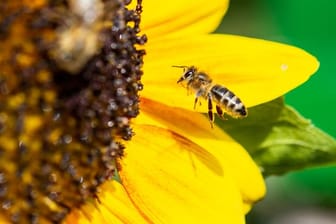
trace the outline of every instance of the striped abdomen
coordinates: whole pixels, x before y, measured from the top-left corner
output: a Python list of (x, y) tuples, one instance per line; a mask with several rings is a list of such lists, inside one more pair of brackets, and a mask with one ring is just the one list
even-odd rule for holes
[(220, 107), (225, 110), (225, 112), (234, 117), (246, 117), (247, 115), (247, 111), (244, 105), (238, 97), (231, 91), (225, 87), (220, 85), (215, 85), (211, 87), (210, 92), (213, 101)]

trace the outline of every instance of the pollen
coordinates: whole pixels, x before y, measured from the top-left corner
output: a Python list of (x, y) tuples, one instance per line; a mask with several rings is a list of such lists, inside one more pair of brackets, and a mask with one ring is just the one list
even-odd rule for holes
[(288, 70), (288, 65), (286, 64), (281, 64), (280, 68), (282, 72), (283, 71), (284, 72)]
[(137, 7), (133, 10), (127, 9), (128, 0), (94, 0), (90, 1), (68, 0), (55, 1), (51, 0), (27, 2), (15, 0), (2, 3), (0, 7), (0, 190), (0, 217), (5, 217), (10, 223), (60, 223), (72, 209), (79, 208), (84, 202), (97, 197), (97, 187), (110, 178), (114, 178), (116, 159), (122, 157), (124, 148), (122, 141), (131, 139), (134, 134), (130, 125), (130, 120), (139, 114), (139, 99), (138, 92), (143, 87), (141, 81), (144, 51), (136, 48), (146, 43), (146, 37), (140, 34), (141, 1), (137, 1)]

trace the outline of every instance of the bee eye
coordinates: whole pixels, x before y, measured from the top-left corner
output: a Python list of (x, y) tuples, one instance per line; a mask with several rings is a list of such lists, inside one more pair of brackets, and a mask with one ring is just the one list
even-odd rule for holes
[(192, 77), (193, 73), (192, 71), (189, 71), (185, 73), (185, 78), (189, 78)]
[(180, 79), (176, 82), (179, 83), (185, 80), (190, 81), (188, 80), (192, 79), (193, 73), (192, 71), (188, 71), (184, 73), (182, 77), (180, 77)]

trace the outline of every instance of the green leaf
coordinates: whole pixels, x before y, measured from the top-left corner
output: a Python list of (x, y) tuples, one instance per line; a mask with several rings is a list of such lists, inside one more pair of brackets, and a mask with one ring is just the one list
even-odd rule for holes
[(246, 148), (253, 158), (262, 169), (264, 175), (278, 174), (282, 174), (289, 171), (315, 166), (331, 164), (336, 162), (336, 140), (316, 127), (308, 120), (304, 118), (292, 108), (284, 103), (282, 97), (275, 100), (249, 109), (249, 117), (240, 120), (234, 119), (229, 119), (218, 123), (222, 128), (242, 145)]

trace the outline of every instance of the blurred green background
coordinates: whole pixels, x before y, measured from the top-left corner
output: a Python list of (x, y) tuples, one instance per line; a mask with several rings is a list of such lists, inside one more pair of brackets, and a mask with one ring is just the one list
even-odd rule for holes
[[(228, 12), (217, 32), (242, 35), (276, 41), (297, 46), (304, 49), (317, 57), (321, 64), (319, 71), (306, 83), (286, 95), (286, 102), (294, 107), (305, 117), (312, 120), (315, 125), (336, 138), (336, 42), (336, 0), (322, 0), (318, 1), (308, 0), (232, 0)], [(248, 224), (327, 224), (336, 223), (336, 167), (317, 168), (293, 172), (284, 176), (267, 178), (268, 192), (266, 198), (255, 206), (253, 210), (248, 216)]]

